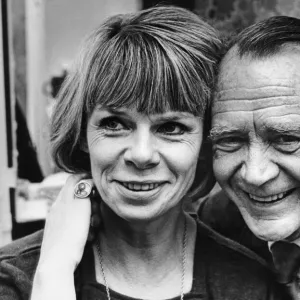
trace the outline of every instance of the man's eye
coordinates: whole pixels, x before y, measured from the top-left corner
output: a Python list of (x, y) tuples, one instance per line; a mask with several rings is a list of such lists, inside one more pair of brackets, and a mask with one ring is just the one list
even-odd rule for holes
[(109, 118), (105, 118), (100, 121), (99, 127), (104, 129), (106, 130), (115, 131), (119, 131), (125, 129), (126, 129), (126, 127), (118, 118), (114, 117), (107, 117)]
[(243, 138), (239, 137), (230, 136), (228, 137), (217, 138), (216, 140), (213, 140), (213, 146), (215, 150), (218, 150), (230, 152), (238, 150), (244, 143), (245, 141)]
[(274, 140), (278, 143), (284, 144), (291, 143), (299, 142), (299, 138), (294, 136), (280, 136), (278, 137)]
[(186, 128), (184, 125), (174, 122), (167, 122), (169, 123), (164, 123), (162, 126), (161, 124), (157, 130), (157, 132), (168, 135), (180, 135), (185, 133), (186, 132)]
[(273, 143), (274, 147), (280, 151), (290, 153), (294, 152), (300, 148), (300, 138), (295, 136), (283, 135), (284, 136), (279, 136), (274, 139)]
[(229, 145), (241, 143), (243, 141), (242, 138), (236, 137), (226, 137), (222, 138), (216, 141), (217, 144), (224, 145)]

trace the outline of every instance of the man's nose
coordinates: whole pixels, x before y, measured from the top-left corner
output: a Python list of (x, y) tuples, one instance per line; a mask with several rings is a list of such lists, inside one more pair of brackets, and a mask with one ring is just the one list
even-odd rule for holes
[(124, 155), (124, 159), (126, 164), (133, 165), (139, 169), (147, 169), (152, 168), (159, 164), (160, 160), (160, 156), (156, 146), (155, 139), (149, 131), (140, 131), (135, 133), (130, 144), (126, 150)]
[(243, 162), (241, 169), (241, 176), (246, 183), (255, 186), (261, 186), (270, 181), (278, 176), (279, 172), (279, 167), (269, 156), (266, 149), (262, 149), (259, 145), (258, 147), (253, 147), (249, 146), (251, 147), (247, 154), (246, 158)]

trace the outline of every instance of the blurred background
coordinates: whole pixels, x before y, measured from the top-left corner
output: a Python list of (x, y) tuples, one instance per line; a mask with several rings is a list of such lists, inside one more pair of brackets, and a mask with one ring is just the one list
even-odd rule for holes
[(255, 22), (274, 15), (285, 15), (300, 17), (300, 0), (186, 0), (178, 1), (130, 0), (1, 0), (0, 88), (0, 246), (42, 228), (48, 211), (57, 193), (68, 176), (56, 169), (49, 155), (48, 132), (49, 121), (56, 96), (82, 40), (89, 32), (108, 17), (114, 14), (132, 12), (162, 3), (184, 7), (201, 16), (226, 35), (230, 35)]

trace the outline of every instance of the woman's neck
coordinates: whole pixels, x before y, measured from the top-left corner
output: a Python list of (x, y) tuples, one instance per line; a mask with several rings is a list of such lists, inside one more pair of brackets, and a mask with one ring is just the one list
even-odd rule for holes
[[(173, 286), (173, 294), (174, 292), (174, 286), (179, 287), (181, 284), (183, 251), (186, 251), (187, 263), (187, 268), (189, 268), (187, 290), (191, 289), (195, 238), (196, 234), (196, 226), (192, 219), (178, 208), (159, 219), (154, 221), (140, 222), (129, 222), (120, 218), (108, 209), (102, 212), (104, 227), (99, 234), (100, 246), (103, 259), (105, 274), (112, 289), (116, 290), (129, 296), (140, 298), (146, 297), (139, 297), (139, 286), (144, 294), (148, 285), (149, 291), (162, 288), (163, 291), (168, 291), (168, 285)], [(103, 276), (101, 269), (96, 267), (97, 280), (104, 284)], [(130, 294), (130, 288), (131, 284), (135, 286), (134, 290), (136, 294)], [(183, 249), (183, 238), (186, 238), (186, 249)], [(165, 298), (171, 298), (168, 293)], [(170, 296), (176, 296), (176, 293)]]
[(117, 246), (133, 248), (134, 250), (149, 251), (153, 248), (155, 249), (158, 246), (163, 244), (165, 248), (169, 244), (173, 244), (176, 239), (178, 241), (179, 236), (182, 232), (185, 215), (180, 207), (176, 207), (167, 213), (154, 220), (125, 220), (117, 215), (108, 207), (103, 205), (102, 210), (103, 228), (100, 232), (101, 238), (104, 239), (107, 245), (114, 246), (114, 244), (119, 244)]

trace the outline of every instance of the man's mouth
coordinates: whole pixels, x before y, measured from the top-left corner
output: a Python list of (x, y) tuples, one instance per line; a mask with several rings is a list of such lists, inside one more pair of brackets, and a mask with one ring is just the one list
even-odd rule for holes
[(282, 200), (291, 194), (295, 189), (296, 188), (294, 188), (287, 191), (280, 193), (272, 195), (266, 196), (259, 196), (248, 193), (247, 193), (249, 197), (252, 201), (262, 203), (266, 203), (266, 204), (278, 202)]
[(155, 189), (161, 185), (163, 183), (145, 183), (127, 182), (118, 182), (127, 189), (133, 191), (150, 191)]

